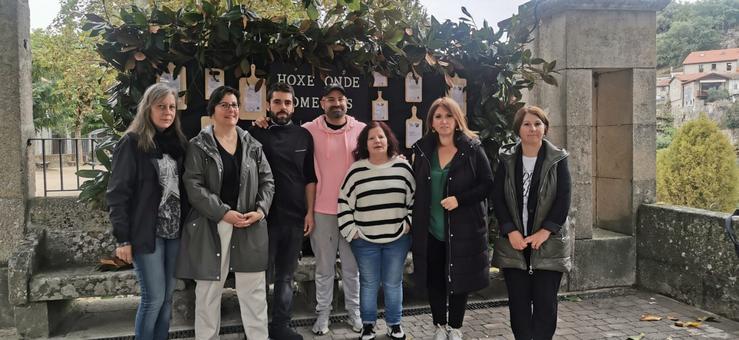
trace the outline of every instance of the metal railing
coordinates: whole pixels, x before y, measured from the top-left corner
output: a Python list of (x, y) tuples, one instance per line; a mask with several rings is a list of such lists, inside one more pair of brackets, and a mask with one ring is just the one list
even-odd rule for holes
[[(34, 147), (34, 164), (42, 169), (43, 194), (45, 198), (50, 193), (59, 193), (80, 191), (80, 184), (85, 180), (81, 180), (77, 173), (80, 169), (95, 169), (98, 165), (95, 156), (95, 147), (96, 139), (92, 138), (29, 138), (27, 142), (28, 147)], [(56, 175), (51, 173), (51, 169), (58, 167), (59, 172), (58, 177), (58, 185), (49, 185), (57, 180)], [(65, 175), (66, 177), (67, 186), (65, 188)], [(70, 176), (72, 181), (71, 186), (69, 182)]]

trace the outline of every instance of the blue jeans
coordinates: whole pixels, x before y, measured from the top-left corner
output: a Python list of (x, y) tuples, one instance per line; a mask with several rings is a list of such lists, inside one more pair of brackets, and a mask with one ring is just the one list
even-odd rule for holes
[(353, 240), (350, 244), (358, 265), (360, 274), (360, 313), (363, 324), (375, 324), (377, 317), (377, 303), (378, 291), (382, 283), (384, 295), (385, 311), (385, 320), (387, 325), (397, 325), (401, 322), (403, 294), (402, 283), (405, 260), (411, 244), (410, 235), (406, 234), (393, 242), (382, 244), (372, 243), (362, 239)]
[(160, 339), (167, 339), (172, 311), (172, 298), (176, 282), (174, 277), (175, 263), (180, 243), (180, 239), (164, 239), (156, 236), (154, 253), (140, 254), (134, 253), (133, 259), (135, 272), (136, 272), (141, 290), (141, 300), (137, 311), (135, 323), (135, 336), (136, 340)]

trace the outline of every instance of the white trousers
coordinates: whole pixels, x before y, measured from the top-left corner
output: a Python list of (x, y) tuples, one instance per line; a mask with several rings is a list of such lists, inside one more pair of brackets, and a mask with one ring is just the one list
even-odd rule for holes
[[(195, 339), (200, 340), (214, 340), (219, 339), (219, 335), (221, 319), (221, 302), (223, 287), (229, 272), (230, 242), (233, 228), (231, 224), (222, 221), (217, 224), (221, 245), (221, 262), (220, 281), (196, 280), (195, 297)], [(235, 273), (235, 287), (239, 301), (242, 323), (248, 340), (268, 340), (268, 323), (267, 304), (265, 286), (265, 271), (252, 273), (240, 272)]]
[(345, 308), (349, 314), (359, 317), (359, 276), (358, 267), (353, 253), (349, 244), (339, 233), (337, 216), (318, 213), (315, 213), (315, 229), (310, 235), (311, 246), (315, 256), (316, 264), (315, 280), (317, 305), (315, 310), (319, 314), (329, 314), (332, 308), (333, 292), (336, 267), (337, 249), (341, 261), (342, 281), (345, 303)]

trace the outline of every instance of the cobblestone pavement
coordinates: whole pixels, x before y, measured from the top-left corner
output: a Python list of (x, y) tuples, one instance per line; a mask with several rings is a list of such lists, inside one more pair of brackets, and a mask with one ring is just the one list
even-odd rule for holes
[[(555, 339), (626, 339), (644, 334), (640, 340), (665, 339), (739, 339), (739, 322), (732, 321), (659, 295), (629, 289), (606, 293), (585, 293), (580, 300), (578, 295), (569, 296), (559, 303), (559, 320)], [(464, 339), (513, 339), (508, 319), (508, 308), (500, 302), (471, 302), (465, 317)], [(98, 323), (105, 324), (106, 331), (89, 329), (56, 336), (55, 339), (129, 339), (133, 322), (132, 318), (98, 319)], [(408, 308), (402, 322), (409, 339), (431, 339), (434, 331), (428, 308), (421, 305), (419, 308)], [(307, 339), (325, 340), (336, 339), (359, 339), (359, 334), (353, 332), (341, 320), (341, 316), (331, 317), (334, 322), (328, 335), (316, 336), (311, 333), (312, 320), (310, 314), (302, 314), (292, 322), (299, 326), (295, 329)], [(244, 340), (237, 312), (224, 318), (221, 340)], [(171, 337), (192, 340), (192, 325), (173, 325)], [(703, 322), (696, 328), (677, 327), (676, 321), (692, 321), (709, 316), (715, 318), (717, 322)], [(0, 329), (0, 339), (18, 339), (14, 329)], [(384, 322), (380, 319), (376, 328), (379, 340), (388, 339), (385, 335), (386, 329)], [(662, 317), (659, 321), (638, 321), (643, 314), (650, 314)], [(118, 315), (118, 311), (110, 311), (111, 316)]]
[[(562, 301), (559, 305), (559, 320), (555, 339), (625, 339), (643, 334), (642, 340), (653, 339), (676, 339), (699, 338), (722, 339), (739, 339), (739, 323), (716, 316), (712, 314), (659, 295), (636, 291), (628, 291), (627, 295), (601, 298), (589, 298), (579, 301)], [(507, 306), (470, 310), (466, 313), (463, 331), (465, 339), (515, 339), (511, 333)], [(434, 331), (430, 314), (403, 316), (403, 325), (410, 339), (431, 339)], [(358, 334), (351, 331), (344, 323), (333, 325), (331, 333), (324, 336), (313, 336), (309, 325), (295, 329), (307, 339), (358, 339)], [(682, 321), (694, 321), (699, 317), (715, 316), (718, 322), (702, 322), (698, 328), (677, 327), (668, 317)], [(380, 319), (377, 329), (378, 339), (385, 339), (386, 326)], [(658, 321), (639, 321), (642, 314), (652, 314), (663, 318)], [(576, 296), (568, 300), (577, 300)]]

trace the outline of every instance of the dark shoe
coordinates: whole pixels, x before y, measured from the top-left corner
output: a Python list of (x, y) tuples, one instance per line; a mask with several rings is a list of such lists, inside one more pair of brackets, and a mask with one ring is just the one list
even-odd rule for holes
[(387, 335), (390, 339), (394, 339), (401, 340), (406, 339), (406, 336), (400, 324), (396, 325), (388, 326)]
[(371, 340), (375, 339), (376, 336), (374, 330), (374, 325), (372, 324), (364, 324), (363, 326), (362, 333), (360, 339), (361, 340)]
[(303, 337), (288, 326), (279, 326), (275, 327), (269, 327), (269, 338), (275, 340), (303, 340)]

